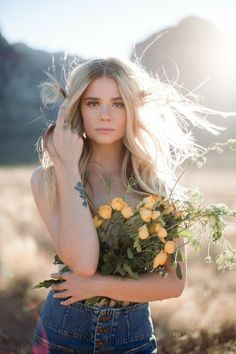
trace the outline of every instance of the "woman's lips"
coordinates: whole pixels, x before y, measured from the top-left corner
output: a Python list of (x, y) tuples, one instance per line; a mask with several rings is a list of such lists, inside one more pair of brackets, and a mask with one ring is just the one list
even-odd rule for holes
[(114, 129), (108, 128), (99, 128), (95, 130), (98, 131), (102, 133), (114, 131)]

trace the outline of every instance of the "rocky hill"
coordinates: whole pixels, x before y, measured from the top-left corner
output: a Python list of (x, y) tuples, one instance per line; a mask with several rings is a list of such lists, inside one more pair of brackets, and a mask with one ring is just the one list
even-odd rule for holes
[[(170, 80), (176, 80), (177, 76), (176, 67), (179, 71), (177, 83), (191, 90), (195, 88), (210, 76), (210, 80), (196, 91), (199, 96), (200, 102), (211, 108), (228, 111), (236, 111), (236, 71), (234, 54), (230, 50), (224, 38), (217, 28), (207, 21), (193, 17), (189, 17), (180, 22), (176, 27), (168, 28), (151, 36), (144, 41), (136, 44), (135, 54), (140, 58), (143, 52), (142, 63), (153, 74), (158, 73), (162, 79), (166, 79), (164, 72)], [(30, 48), (23, 43), (17, 43), (10, 45), (0, 32), (0, 160), (0, 164), (6, 164), (25, 163), (37, 161), (37, 155), (34, 151), (34, 144), (42, 129), (48, 119), (56, 119), (56, 109), (45, 112), (40, 101), (39, 84), (47, 78), (46, 72), (54, 73), (61, 82), (62, 78), (61, 65), (67, 66), (73, 59), (70, 55), (64, 59), (64, 53), (50, 53)], [(205, 145), (217, 139), (222, 141), (229, 137), (236, 136), (236, 116), (226, 121), (215, 117), (212, 121), (228, 127), (227, 131), (216, 137), (199, 130), (197, 134), (200, 143)], [(134, 58), (134, 53), (130, 53), (130, 58)], [(147, 48), (152, 41), (155, 42)], [(154, 39), (160, 36), (159, 40)], [(77, 58), (82, 62), (82, 58)]]
[(65, 60), (62, 53), (48, 53), (44, 51), (36, 50), (30, 48), (22, 43), (18, 43), (11, 45), (5, 39), (0, 33), (0, 137), (0, 164), (9, 164), (33, 162), (37, 160), (37, 155), (34, 151), (34, 144), (42, 129), (45, 125), (45, 121), (49, 119), (55, 119), (56, 113), (55, 109), (45, 112), (40, 99), (39, 84), (48, 78), (45, 72), (55, 73), (55, 76), (62, 81), (62, 75), (61, 65), (67, 66), (74, 58), (68, 56)]
[[(164, 80), (176, 81), (179, 85), (184, 87), (198, 95), (199, 102), (207, 107), (221, 111), (236, 111), (236, 47), (233, 49), (226, 37), (210, 22), (196, 17), (187, 17), (180, 22), (176, 27), (170, 27), (152, 35), (136, 45), (135, 50), (131, 52), (131, 59), (143, 57), (141, 61), (144, 67), (153, 74), (157, 74)], [(236, 116), (225, 120), (220, 117), (209, 117), (210, 121), (220, 125), (225, 125), (228, 129), (219, 136), (215, 136), (200, 130), (195, 130), (200, 143), (206, 146), (215, 140), (222, 141), (231, 136), (236, 137)]]

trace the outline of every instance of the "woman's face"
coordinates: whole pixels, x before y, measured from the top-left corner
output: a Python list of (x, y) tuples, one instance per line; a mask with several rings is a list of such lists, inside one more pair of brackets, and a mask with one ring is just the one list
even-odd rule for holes
[(122, 139), (125, 134), (126, 122), (126, 109), (119, 90), (117, 82), (113, 79), (108, 77), (103, 77), (93, 80), (82, 95), (80, 105), (86, 137), (99, 144), (110, 144)]

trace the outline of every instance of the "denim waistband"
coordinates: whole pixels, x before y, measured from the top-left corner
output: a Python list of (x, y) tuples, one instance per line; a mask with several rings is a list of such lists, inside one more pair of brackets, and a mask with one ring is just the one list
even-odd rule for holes
[(79, 301), (74, 303), (70, 306), (72, 306), (85, 309), (92, 314), (98, 314), (105, 311), (111, 313), (126, 313), (143, 308), (146, 308), (150, 306), (151, 305), (147, 302), (141, 303), (131, 303), (133, 304), (126, 307), (119, 307), (101, 306), (92, 306)]
[(56, 348), (66, 347), (83, 348), (80, 353), (91, 353), (112, 352), (116, 349), (120, 354), (126, 347), (128, 349), (136, 346), (141, 349), (152, 347), (155, 343), (154, 329), (151, 317), (150, 302), (138, 303), (125, 307), (96, 306), (92, 306), (79, 302), (66, 306), (60, 304), (61, 299), (55, 298), (53, 296), (54, 291), (50, 291), (44, 304), (40, 312), (40, 318), (35, 333), (35, 337), (40, 341), (46, 345)]

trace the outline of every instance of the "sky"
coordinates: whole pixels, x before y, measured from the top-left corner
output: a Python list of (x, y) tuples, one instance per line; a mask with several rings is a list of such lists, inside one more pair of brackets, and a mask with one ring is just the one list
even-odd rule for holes
[(220, 29), (236, 47), (235, 39), (236, 31), (236, 0), (76, 0), (42, 0), (38, 1), (26, 0), (0, 0), (0, 29), (3, 35), (9, 43), (23, 42), (34, 49), (41, 49), (50, 52), (62, 51), (68, 54), (81, 56), (85, 59), (98, 56), (103, 57), (111, 55), (128, 58), (136, 42), (144, 40), (154, 33), (170, 26), (176, 26), (185, 16), (197, 16), (210, 21)]

